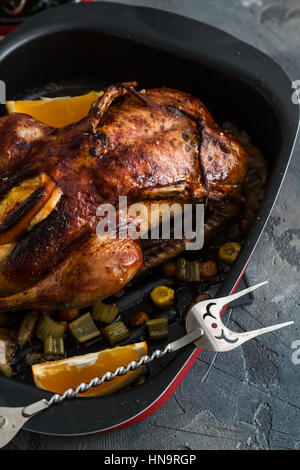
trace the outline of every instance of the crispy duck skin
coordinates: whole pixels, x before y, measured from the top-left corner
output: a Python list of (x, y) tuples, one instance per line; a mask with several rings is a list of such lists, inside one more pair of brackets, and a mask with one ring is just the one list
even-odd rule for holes
[[(131, 239), (99, 240), (96, 235), (96, 226), (99, 221), (96, 212), (98, 205), (108, 202), (117, 205), (119, 196), (127, 196), (130, 203), (148, 200), (179, 200), (185, 202), (199, 202), (217, 206), (233, 200), (238, 205), (247, 168), (248, 155), (242, 145), (229, 133), (219, 128), (202, 102), (189, 94), (166, 88), (136, 92), (136, 83), (124, 83), (108, 88), (103, 96), (92, 105), (88, 116), (79, 122), (61, 129), (52, 129), (26, 115), (17, 113), (0, 118), (0, 311), (26, 309), (53, 310), (59, 303), (66, 302), (71, 307), (83, 307), (115, 293), (131, 280), (143, 265), (143, 257), (139, 242)], [(19, 194), (15, 188), (42, 174), (39, 188), (9, 210), (2, 207), (11, 194)], [(42, 201), (56, 201), (44, 206), (45, 218), (37, 216)], [(212, 224), (206, 223), (207, 232), (215, 224), (212, 219)], [(61, 198), (50, 197), (57, 190)], [(35, 216), (39, 222), (35, 225), (31, 222)], [(230, 219), (230, 210), (223, 219)], [(25, 231), (24, 224), (29, 224)]]

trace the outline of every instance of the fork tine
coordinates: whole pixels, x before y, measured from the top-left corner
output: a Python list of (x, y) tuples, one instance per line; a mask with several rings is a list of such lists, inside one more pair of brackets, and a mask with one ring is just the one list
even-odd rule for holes
[(226, 335), (228, 339), (234, 337), (235, 341), (233, 341), (223, 344), (225, 343), (218, 342), (216, 350), (221, 351), (227, 351), (232, 350), (237, 348), (248, 341), (266, 333), (268, 333), (285, 327), (295, 323), (291, 321), (259, 329), (241, 333), (235, 333), (225, 327), (223, 331)]
[(264, 282), (258, 284), (245, 289), (237, 293), (224, 297), (216, 299), (218, 306), (222, 307), (235, 300), (251, 292), (264, 285), (268, 283), (268, 281), (264, 281)]
[(235, 349), (252, 339), (262, 334), (271, 332), (278, 329), (288, 326), (295, 322), (291, 321), (251, 331), (241, 333), (237, 333), (229, 329), (223, 324), (222, 331), (222, 337), (217, 337), (210, 334), (209, 336), (209, 331), (204, 330), (206, 334), (201, 338), (194, 343), (203, 350), (221, 352), (227, 352)]
[(289, 321), (291, 322), (287, 322), (259, 329), (250, 331), (248, 332), (240, 333), (238, 334), (240, 338), (241, 339), (245, 338), (244, 342), (254, 338), (260, 335), (274, 331), (285, 327), (294, 324), (294, 321)]

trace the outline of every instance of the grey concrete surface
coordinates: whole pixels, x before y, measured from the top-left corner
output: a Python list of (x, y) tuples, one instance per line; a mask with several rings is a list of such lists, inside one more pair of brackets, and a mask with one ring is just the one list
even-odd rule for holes
[[(269, 222), (247, 270), (249, 280), (253, 283), (269, 279), (270, 285), (256, 293), (255, 303), (248, 307), (227, 312), (230, 327), (255, 328), (278, 321), (294, 320), (296, 326), (255, 340), (226, 355), (202, 354), (175, 393), (161, 409), (143, 422), (122, 431), (102, 435), (72, 438), (48, 437), (21, 431), (10, 445), (9, 449), (192, 449), (300, 449), (300, 366), (292, 363), (292, 342), (300, 339), (299, 296), (300, 267), (299, 260), (300, 149), (298, 141), (291, 165)], [(300, 79), (300, 5), (298, 0), (118, 0), (122, 3), (151, 6), (176, 12), (217, 26), (243, 39), (269, 54), (280, 63), (294, 80)]]

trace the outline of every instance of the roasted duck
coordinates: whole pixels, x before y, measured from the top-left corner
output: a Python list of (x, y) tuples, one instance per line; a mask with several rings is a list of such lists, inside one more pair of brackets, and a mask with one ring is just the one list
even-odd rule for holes
[(245, 149), (234, 136), (218, 127), (208, 110), (199, 99), (182, 92), (166, 88), (136, 91), (136, 83), (124, 83), (109, 87), (101, 98), (93, 104), (87, 117), (77, 123), (61, 129), (50, 128), (24, 114), (16, 113), (0, 118), (0, 311), (16, 310), (33, 308), (42, 311), (52, 311), (63, 303), (78, 308), (89, 305), (96, 299), (102, 299), (116, 293), (138, 273), (176, 255), (184, 249), (184, 240), (171, 240), (142, 252), (140, 240), (126, 239), (98, 239), (95, 229), (100, 218), (96, 216), (97, 206), (106, 202), (117, 205), (119, 196), (127, 196), (129, 203), (153, 201), (171, 204), (175, 201), (206, 204), (205, 237), (210, 236), (237, 216), (242, 197), (242, 185), (246, 175), (248, 156)]

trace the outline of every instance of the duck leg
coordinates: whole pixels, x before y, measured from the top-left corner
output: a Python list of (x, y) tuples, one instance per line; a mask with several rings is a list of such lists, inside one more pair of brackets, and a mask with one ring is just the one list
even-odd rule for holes
[[(47, 138), (52, 133), (57, 131), (37, 121), (28, 115), (19, 113), (14, 113), (0, 118), (0, 133), (1, 137), (0, 142), (0, 173), (1, 177), (5, 177), (8, 172), (26, 161), (28, 156), (32, 156), (34, 147), (37, 152)], [(5, 178), (3, 182), (7, 181)]]
[(47, 276), (30, 288), (11, 296), (0, 298), (0, 311), (12, 311), (22, 309), (34, 309), (39, 311), (50, 312), (58, 308), (61, 303), (65, 304), (70, 308), (82, 308), (91, 304), (97, 299), (102, 299), (114, 294), (130, 281), (142, 265), (142, 253), (138, 243), (129, 239), (109, 239), (101, 241), (95, 235), (85, 242), (80, 248), (73, 252)]

